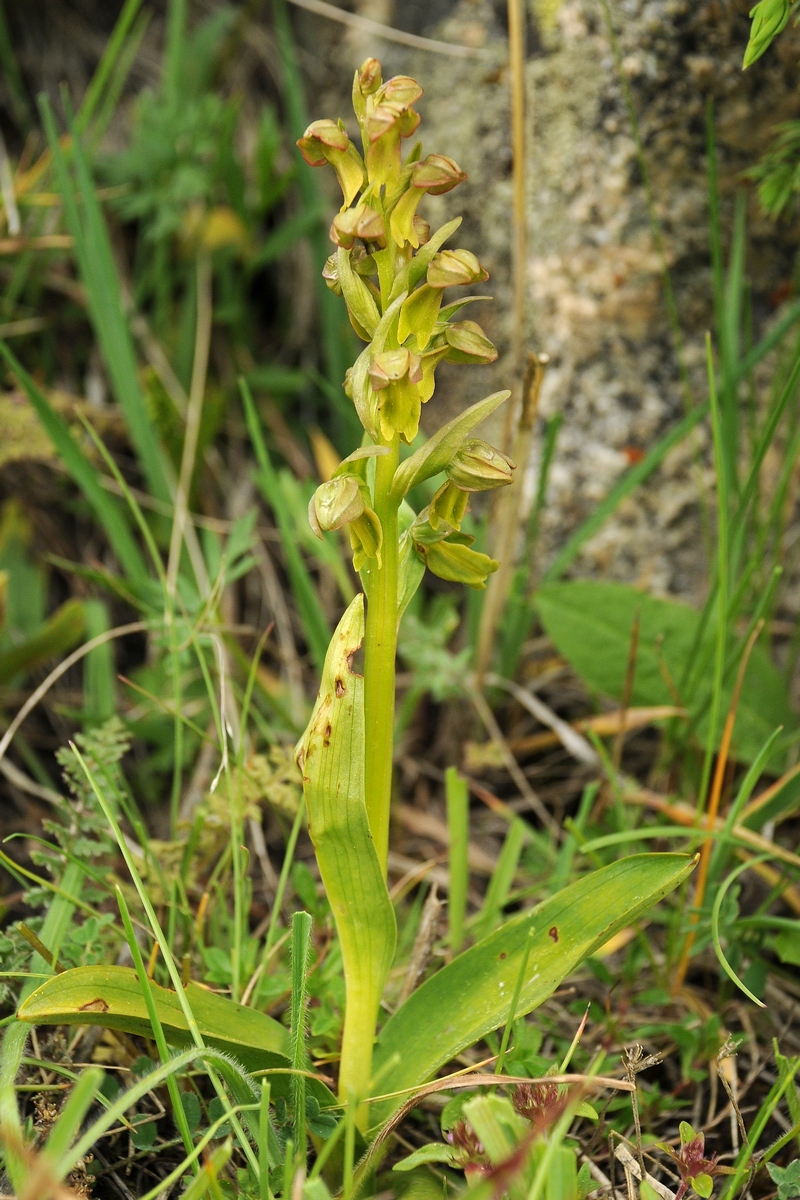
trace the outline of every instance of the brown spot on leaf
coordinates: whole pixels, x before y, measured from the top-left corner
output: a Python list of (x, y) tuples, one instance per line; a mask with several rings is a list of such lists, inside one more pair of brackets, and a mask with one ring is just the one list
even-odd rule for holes
[(98, 997), (88, 1002), (80, 1007), (79, 1011), (84, 1012), (107, 1012), (109, 1009), (109, 1004), (102, 998)]
[(559, 939), (559, 934), (557, 926), (553, 925), (548, 931), (548, 935), (553, 942), (557, 943)]
[(335, 681), (335, 694), (337, 698), (342, 698), (345, 694), (346, 689), (344, 684), (342, 680), (337, 677)]
[(323, 744), (326, 748), (330, 745), (330, 739), (332, 732), (332, 727), (330, 723), (328, 723), (325, 728), (323, 738)]
[(503, 960), (508, 957), (507, 956), (507, 952), (504, 951), (499, 954), (499, 959)]

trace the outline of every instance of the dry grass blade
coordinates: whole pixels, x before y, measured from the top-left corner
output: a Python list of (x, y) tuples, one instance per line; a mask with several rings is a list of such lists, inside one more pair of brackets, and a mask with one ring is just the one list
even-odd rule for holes
[[(597, 753), (585, 738), (571, 725), (557, 716), (544, 702), (524, 688), (514, 682), (491, 673), (486, 676), (486, 681), (489, 686), (498, 687), (506, 691), (535, 718), (551, 729), (557, 739), (576, 760), (586, 765), (596, 766), (600, 763)], [(624, 729), (624, 722), (619, 728)]]
[[(686, 717), (686, 709), (673, 705), (659, 705), (611, 711), (587, 718), (581, 718), (569, 723), (570, 728), (582, 733), (593, 732), (599, 737), (616, 736), (622, 728), (628, 733), (645, 727), (658, 721)], [(542, 732), (515, 738), (508, 739), (509, 747), (515, 755), (530, 753), (557, 745), (561, 740), (555, 732)]]
[(117, 638), (133, 633), (147, 631), (148, 625), (144, 622), (138, 621), (108, 630), (92, 639), (76, 650), (60, 663), (32, 693), (23, 705), (0, 740), (0, 759), (3, 758), (14, 736), (29, 714), (57, 681), (74, 665), (93, 650)]
[(489, 581), (482, 609), (475, 660), (477, 681), (480, 688), (490, 664), (495, 644), (495, 636), (513, 579), (520, 526), (525, 472), (530, 459), (533, 436), (545, 368), (550, 358), (545, 354), (531, 354), (528, 358), (522, 389), (522, 394), (517, 431), (511, 455), (517, 467), (512, 484), (503, 489), (497, 500), (492, 521), (493, 540), (492, 553), (499, 561), (500, 565)]
[[(721, 794), (741, 693), (750, 656), (765, 623), (761, 619), (753, 629), (744, 649), (739, 666), (731, 702), (724, 726), (713, 779), (706, 818), (706, 828), (709, 832), (715, 829)], [(685, 979), (696, 935), (696, 930), (704, 898), (713, 839), (708, 838), (703, 842), (689, 927), (672, 984), (673, 996), (679, 992)]]
[(484, 58), (493, 57), (492, 52), (481, 48), (440, 41), (393, 28), (377, 21), (336, 7), (321, 0), (288, 0), (295, 6), (358, 30), (363, 33), (414, 48), (458, 58)]

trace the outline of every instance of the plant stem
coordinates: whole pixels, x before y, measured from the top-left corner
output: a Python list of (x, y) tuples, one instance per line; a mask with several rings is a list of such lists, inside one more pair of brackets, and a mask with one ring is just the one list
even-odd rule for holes
[(369, 824), (384, 876), (387, 868), (389, 821), (392, 783), (398, 590), (398, 504), (388, 496), (399, 459), (399, 435), (390, 444), (390, 454), (377, 458), (374, 495), (374, 509), (381, 523), (383, 534), (381, 564), (369, 567), (368, 599), (366, 616), (364, 685), (365, 741), (364, 787)]

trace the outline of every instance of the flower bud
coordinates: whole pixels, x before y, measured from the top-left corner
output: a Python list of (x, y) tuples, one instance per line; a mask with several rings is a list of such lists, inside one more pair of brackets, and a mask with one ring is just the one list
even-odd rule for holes
[(498, 450), (485, 441), (476, 438), (465, 440), (446, 468), (448, 479), (458, 488), (466, 492), (473, 492), (489, 490), (512, 483), (515, 464)]
[(750, 11), (752, 22), (750, 37), (743, 60), (743, 68), (746, 68), (758, 59), (770, 45), (774, 37), (781, 32), (788, 22), (791, 9), (790, 0), (761, 0)]
[(330, 232), (331, 240), (342, 248), (349, 249), (353, 247), (356, 238), (366, 241), (376, 241), (382, 246), (386, 245), (384, 223), (381, 214), (362, 201), (354, 207), (340, 212), (334, 217)]
[(368, 57), (356, 73), (356, 77), (360, 94), (365, 97), (372, 94), (378, 90), (382, 82), (382, 72), (381, 63), (375, 57)]
[(363, 515), (366, 505), (359, 480), (350, 474), (333, 478), (318, 487), (311, 499), (308, 512), (309, 522), (314, 533), (321, 538), (323, 531), (332, 531), (356, 520)]
[(366, 173), (362, 159), (343, 128), (329, 119), (323, 119), (314, 122), (307, 128), (303, 137), (296, 141), (306, 162), (312, 166), (320, 166), (328, 162), (333, 166), (343, 193), (345, 206), (349, 206), (366, 181)]
[(328, 257), (322, 271), (322, 276), (325, 281), (327, 287), (338, 296), (342, 296), (342, 287), (338, 275), (336, 260), (336, 255), (334, 254)]
[(474, 364), (486, 364), (496, 361), (499, 352), (477, 323), (468, 320), (449, 324), (445, 328), (445, 336), (449, 349), (445, 357), (448, 362)]
[(435, 255), (427, 269), (427, 282), (432, 287), (441, 289), (451, 286), (472, 284), (489, 278), (488, 272), (484, 269), (474, 254), (464, 249), (444, 250)]
[(465, 514), (468, 503), (468, 493), (448, 481), (437, 490), (429, 506), (428, 521), (432, 528), (438, 531), (443, 525), (445, 533), (459, 530)]

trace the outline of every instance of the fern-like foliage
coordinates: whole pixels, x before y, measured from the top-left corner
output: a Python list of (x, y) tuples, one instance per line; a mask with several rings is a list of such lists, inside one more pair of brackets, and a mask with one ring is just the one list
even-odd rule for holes
[(773, 217), (792, 216), (796, 210), (800, 193), (800, 121), (794, 120), (783, 123), (777, 127), (775, 139), (760, 162), (748, 172), (748, 176), (757, 182), (760, 201), (765, 211)]
[[(113, 851), (113, 841), (106, 821), (93, 790), (71, 747), (63, 747), (56, 753), (69, 794), (55, 809), (54, 816), (43, 821), (43, 828), (52, 840), (48, 847), (38, 849), (31, 855), (37, 865), (45, 867), (54, 879), (61, 878), (68, 855), (90, 867), (93, 862), (109, 858)], [(75, 742), (110, 804), (116, 808), (115, 795), (126, 788), (119, 763), (130, 748), (130, 737), (122, 722), (115, 716), (100, 726), (86, 733), (76, 735)], [(107, 890), (87, 880), (83, 897), (90, 903), (98, 903), (106, 898)], [(26, 897), (28, 903), (39, 908), (48, 902), (49, 893), (43, 889), (33, 889)]]

